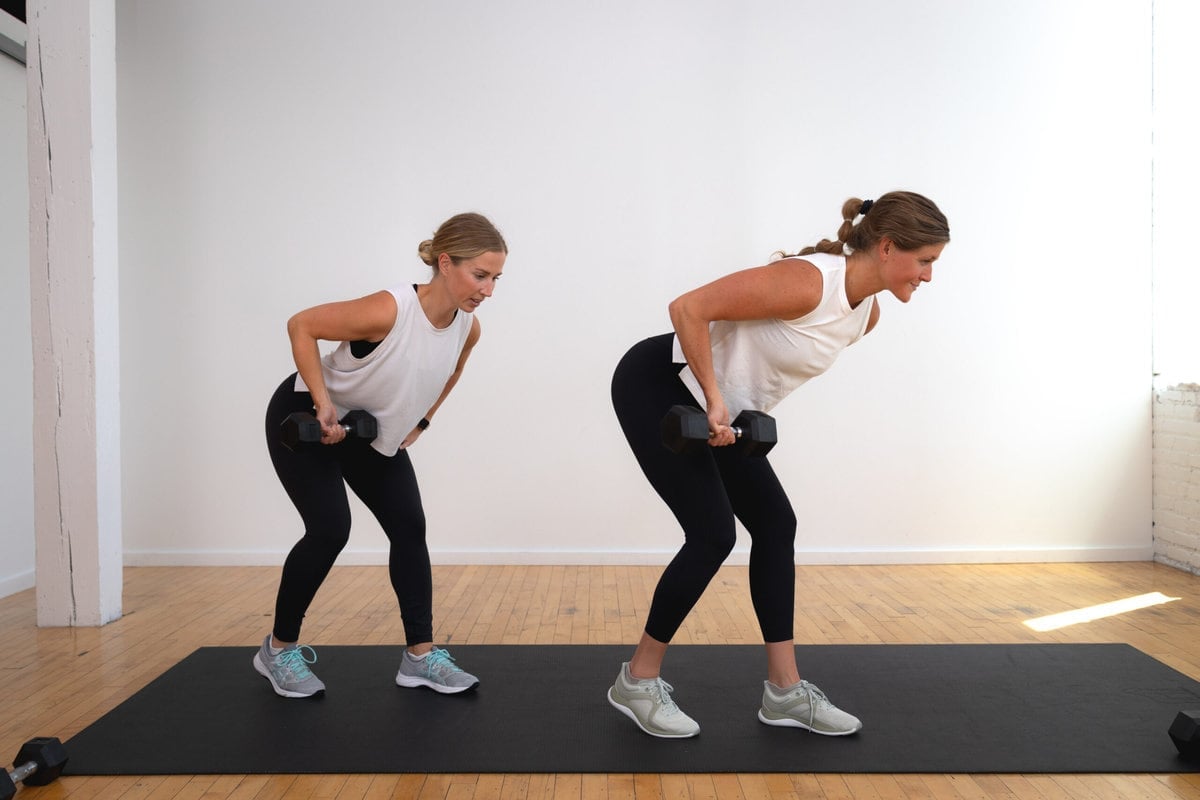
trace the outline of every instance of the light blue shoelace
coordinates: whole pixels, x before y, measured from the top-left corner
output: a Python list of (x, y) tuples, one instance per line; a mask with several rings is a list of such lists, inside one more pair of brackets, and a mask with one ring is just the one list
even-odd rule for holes
[[(289, 670), (299, 682), (310, 678), (313, 674), (307, 665), (317, 663), (317, 656), (314, 649), (306, 644), (295, 648), (284, 650), (277, 658), (277, 663)], [(312, 655), (311, 659), (307, 658), (304, 653), (305, 649)]]
[(431, 677), (438, 673), (449, 672), (462, 672), (461, 668), (457, 667), (452, 656), (446, 650), (434, 647), (425, 658), (425, 667), (427, 675)]

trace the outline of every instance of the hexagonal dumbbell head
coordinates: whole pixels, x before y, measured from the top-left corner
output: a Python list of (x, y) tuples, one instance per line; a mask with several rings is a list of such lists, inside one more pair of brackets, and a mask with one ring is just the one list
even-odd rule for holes
[(1168, 732), (1179, 752), (1186, 760), (1200, 760), (1200, 711), (1179, 711)]
[(662, 443), (665, 447), (675, 453), (686, 454), (701, 452), (706, 445), (709, 435), (707, 416), (700, 409), (685, 405), (673, 405), (661, 422)]
[(377, 421), (369, 412), (362, 410), (354, 410), (347, 413), (340, 421), (342, 425), (347, 427), (347, 435), (356, 438), (371, 442), (377, 435)]
[(286, 417), (281, 426), (281, 442), (290, 449), (294, 450), (303, 443), (313, 443), (320, 442), (321, 436), (321, 429), (320, 424), (312, 414), (305, 412), (294, 412)]
[(736, 447), (744, 456), (759, 457), (767, 455), (777, 442), (777, 432), (775, 419), (761, 411), (742, 411), (733, 422), (732, 427), (740, 431)]
[(68, 759), (66, 751), (59, 739), (52, 737), (37, 737), (26, 742), (21, 748), (13, 763), (18, 769), (31, 762), (36, 765), (36, 770), (22, 778), (25, 785), (46, 785), (59, 778)]

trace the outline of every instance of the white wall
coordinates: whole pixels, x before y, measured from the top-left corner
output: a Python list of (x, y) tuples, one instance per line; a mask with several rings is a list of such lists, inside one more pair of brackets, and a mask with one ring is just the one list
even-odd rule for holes
[[(34, 586), (34, 563), (32, 448), (32, 351), (30, 327), (28, 187), (26, 105), (26, 82), (24, 64), (0, 53), (0, 274), (4, 280), (0, 300), (0, 375), (4, 376), (4, 389), (0, 394), (0, 449), (0, 509), (4, 509), (0, 529), (0, 597)], [(10, 16), (10, 25), (20, 25)]]
[[(907, 307), (885, 297), (880, 328), (776, 411), (783, 440), (771, 457), (801, 516), (798, 562), (1073, 560), (1150, 557), (1150, 3), (1025, 0), (997, 5), (935, 0), (918, 4), (797, 2), (432, 3), (364, 0), (330, 9), (320, 3), (118, 1), (124, 521), (128, 564), (279, 563), (301, 530), (273, 474), (260, 436), (264, 403), (291, 365), (283, 322), (298, 308), (424, 277), (414, 249), (444, 217), (467, 208), (488, 213), (507, 235), (512, 251), (500, 289), (479, 313), (485, 334), (461, 383), (413, 454), (422, 483), (435, 561), (663, 562), (680, 542), (673, 519), (644, 482), (622, 441), (607, 396), (612, 367), (633, 341), (668, 329), (666, 302), (697, 284), (835, 232), (842, 200), (906, 187), (930, 195), (949, 215), (953, 238), (929, 285)], [(362, 509), (344, 563), (381, 562), (385, 540)]]
[(1200, 271), (1192, 266), (1194, 220), (1197, 207), (1196, 189), (1200, 176), (1200, 156), (1195, 145), (1200, 127), (1196, 124), (1195, 99), (1200, 90), (1200, 55), (1194, 41), (1200, 30), (1200, 6), (1192, 0), (1154, 0), (1154, 179), (1153, 183), (1154, 229), (1154, 369), (1158, 387), (1165, 389), (1176, 384), (1200, 382), (1200, 347), (1196, 346), (1196, 299), (1200, 294)]
[(1200, 348), (1197, 343), (1195, 304), (1200, 292), (1200, 272), (1193, 266), (1192, 245), (1196, 185), (1200, 180), (1200, 156), (1196, 151), (1195, 97), (1200, 88), (1200, 55), (1193, 43), (1200, 28), (1200, 7), (1190, 0), (1155, 0), (1154, 7), (1154, 318), (1154, 399), (1153, 494), (1154, 552), (1157, 561), (1200, 574)]

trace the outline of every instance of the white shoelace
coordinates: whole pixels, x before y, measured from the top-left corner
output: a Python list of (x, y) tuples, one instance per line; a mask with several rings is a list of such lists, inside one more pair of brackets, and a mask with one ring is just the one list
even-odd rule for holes
[(670, 684), (658, 677), (654, 679), (654, 683), (651, 692), (662, 706), (662, 709), (668, 713), (674, 713), (678, 711), (678, 706), (669, 695), (675, 690)]
[(808, 723), (810, 727), (815, 724), (815, 716), (816, 706), (819, 702), (824, 706), (830, 706), (831, 704), (824, 692), (814, 685), (805, 680), (801, 680), (797, 687), (788, 694), (794, 696), (802, 695), (806, 697), (810, 710)]

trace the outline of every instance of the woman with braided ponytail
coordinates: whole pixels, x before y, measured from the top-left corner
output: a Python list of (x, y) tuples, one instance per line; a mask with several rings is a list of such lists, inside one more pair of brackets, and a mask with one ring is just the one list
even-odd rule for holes
[[(933, 202), (918, 194), (896, 190), (873, 200), (847, 199), (842, 208), (843, 221), (834, 240), (824, 240), (789, 257), (781, 253), (767, 265), (736, 272), (681, 295), (668, 306), (674, 332), (649, 338), (633, 346), (618, 364), (612, 383), (613, 405), (621, 427), (646, 477), (675, 515), (684, 531), (684, 544), (660, 577), (640, 642), (607, 694), (610, 703), (650, 735), (666, 738), (695, 737), (700, 727), (669, 697), (673, 689), (659, 675), (670, 641), (735, 544), (735, 518), (741, 521), (752, 538), (749, 567), (751, 598), (765, 643), (767, 671), (758, 718), (767, 725), (802, 728), (826, 735), (848, 735), (862, 728), (860, 720), (833, 705), (819, 688), (800, 677), (793, 638), (795, 513), (767, 458), (744, 458), (727, 447), (736, 441), (729, 422), (744, 410), (769, 411), (796, 388), (828, 369), (841, 351), (874, 328), (880, 317), (875, 295), (886, 290), (904, 304), (932, 275), (932, 266), (950, 239), (947, 219)], [(675, 404), (700, 405), (707, 415), (710, 447), (696, 455), (678, 455), (662, 446), (660, 426), (663, 415)]]

